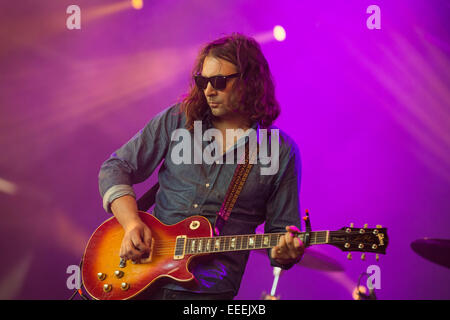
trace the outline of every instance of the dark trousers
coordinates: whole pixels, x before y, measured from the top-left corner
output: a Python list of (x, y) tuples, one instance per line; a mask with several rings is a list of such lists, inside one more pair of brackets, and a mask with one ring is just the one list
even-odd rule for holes
[(178, 291), (167, 289), (160, 289), (149, 294), (144, 292), (136, 297), (139, 300), (231, 300), (234, 298), (234, 294), (232, 292), (220, 293), (196, 293), (184, 291)]

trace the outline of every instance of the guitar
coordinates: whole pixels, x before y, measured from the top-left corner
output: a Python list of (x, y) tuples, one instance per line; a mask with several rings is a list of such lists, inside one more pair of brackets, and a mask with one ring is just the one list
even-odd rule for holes
[[(136, 264), (120, 259), (119, 252), (124, 234), (124, 230), (115, 217), (108, 219), (97, 228), (89, 240), (84, 253), (82, 267), (82, 281), (87, 293), (95, 299), (119, 300), (132, 298), (148, 288), (159, 278), (168, 277), (180, 282), (187, 282), (193, 280), (194, 276), (188, 269), (191, 260), (198, 255), (245, 250), (267, 249), (277, 245), (281, 236), (286, 233), (275, 233), (223, 236), (213, 236), (211, 225), (204, 216), (192, 216), (172, 225), (165, 225), (152, 215), (146, 212), (139, 211), (139, 215), (142, 220), (152, 230), (152, 242), (150, 255)], [(385, 254), (388, 243), (387, 229), (380, 226), (374, 229), (345, 227), (335, 231), (321, 231), (301, 232), (296, 235), (307, 245), (328, 244), (335, 246), (344, 251), (350, 251), (369, 252), (379, 254)]]

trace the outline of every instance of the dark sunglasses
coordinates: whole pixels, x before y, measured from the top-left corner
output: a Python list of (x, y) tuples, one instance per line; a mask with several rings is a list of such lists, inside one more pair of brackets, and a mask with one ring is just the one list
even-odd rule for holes
[(207, 89), (208, 82), (210, 82), (213, 88), (217, 90), (224, 90), (226, 87), (227, 83), (227, 79), (238, 77), (241, 73), (235, 73), (230, 75), (224, 76), (215, 76), (207, 78), (208, 77), (204, 77), (200, 74), (195, 75), (194, 78), (196, 86), (203, 90)]

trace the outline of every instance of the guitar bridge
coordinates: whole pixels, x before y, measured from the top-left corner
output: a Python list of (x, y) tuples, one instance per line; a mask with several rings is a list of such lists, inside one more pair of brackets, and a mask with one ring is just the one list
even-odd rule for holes
[(176, 236), (175, 252), (174, 253), (174, 260), (179, 260), (184, 258), (185, 254), (185, 249), (187, 237), (186, 235)]

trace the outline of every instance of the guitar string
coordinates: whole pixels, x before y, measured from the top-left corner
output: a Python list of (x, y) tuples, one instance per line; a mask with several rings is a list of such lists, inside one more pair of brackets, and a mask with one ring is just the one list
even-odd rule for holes
[[(191, 238), (187, 239), (190, 240), (190, 244), (192, 244), (192, 241), (200, 241), (198, 242), (208, 239), (204, 242), (210, 241), (209, 242), (213, 241), (214, 245), (216, 244), (216, 240), (219, 239), (220, 243), (222, 244), (226, 242), (227, 242), (227, 240), (236, 239), (236, 237), (230, 237), (226, 238)], [(154, 247), (159, 248), (168, 247), (167, 244), (169, 244), (169, 247), (173, 247), (175, 244), (176, 246), (176, 241), (165, 242), (166, 241), (157, 241), (157, 243)], [(317, 236), (319, 237), (314, 237), (312, 240), (315, 242), (321, 242), (326, 240), (326, 236)], [(261, 244), (266, 239), (254, 239), (255, 244)], [(281, 237), (276, 237), (278, 238), (277, 241)], [(171, 242), (172, 246), (170, 246), (170, 242)], [(230, 246), (230, 243), (226, 244)], [(273, 237), (271, 240), (274, 241)]]
[[(177, 240), (158, 240), (158, 244), (154, 246), (157, 252), (165, 252), (167, 251), (172, 252), (175, 248)], [(210, 237), (192, 238), (188, 238), (188, 240), (198, 240), (198, 241), (206, 239), (213, 241), (219, 239), (220, 243), (231, 251), (236, 250), (230, 248), (230, 243), (226, 244), (224, 242), (233, 238), (237, 239), (236, 238), (237, 236), (226, 236), (222, 237)], [(251, 235), (238, 236), (238, 237), (256, 237), (254, 247), (261, 246), (261, 242), (265, 239), (261, 239), (265, 234), (255, 234)], [(315, 233), (313, 238), (314, 242), (325, 242), (327, 236), (323, 234), (324, 231), (319, 231)], [(332, 233), (334, 236), (343, 235), (349, 235), (344, 231), (336, 231)], [(279, 239), (284, 233), (282, 234), (270, 234), (273, 241), (273, 236)], [(202, 249), (196, 252), (208, 252), (208, 249)], [(322, 234), (317, 234), (320, 232)], [(303, 233), (299, 235), (304, 235)], [(187, 250), (190, 252), (191, 250)]]
[[(213, 250), (208, 249), (206, 244), (204, 249), (202, 246), (199, 251), (199, 246), (192, 248), (188, 248), (185, 250), (185, 254), (206, 253), (231, 252), (234, 251), (251, 250), (255, 250), (268, 249), (272, 248), (277, 245), (271, 245), (268, 247), (261, 247), (263, 239), (260, 238), (265, 235), (260, 234), (256, 235), (255, 234), (246, 236), (249, 237), (258, 236), (253, 247), (249, 247), (247, 241), (247, 248), (232, 248), (230, 242), (225, 243), (226, 240), (231, 239), (237, 237), (235, 236), (209, 237), (195, 238), (188, 238), (188, 240), (202, 240), (206, 239), (211, 240), (215, 240), (220, 239), (220, 245), (222, 249), (217, 250), (211, 249)], [(155, 255), (170, 255), (174, 254), (176, 249), (182, 249), (177, 247), (176, 240), (159, 240), (158, 243), (164, 243), (155, 246)], [(319, 234), (320, 231), (315, 234), (313, 239), (311, 239), (311, 244), (322, 244), (326, 243), (327, 236), (323, 234), (324, 233)], [(337, 231), (333, 232), (333, 236), (340, 235), (348, 235), (348, 233), (344, 231)], [(271, 240), (273, 240), (273, 236), (276, 236), (278, 242), (279, 239), (284, 233), (280, 234), (272, 234)], [(168, 243), (172, 243), (172, 245), (167, 246)], [(216, 246), (214, 242), (213, 247)], [(240, 237), (245, 237), (245, 235)]]
[[(274, 234), (260, 234), (238, 235), (234, 236), (232, 235), (228, 236), (214, 237), (205, 237), (191, 238), (187, 238), (187, 240), (203, 240), (207, 239), (209, 240), (214, 239), (212, 240), (220, 239), (222, 240), (234, 238), (251, 237), (259, 238), (268, 236), (271, 237), (275, 236), (279, 237), (285, 234), (286, 233), (276, 233)], [(326, 234), (322, 234), (327, 232), (329, 231), (316, 231), (311, 234), (310, 237), (315, 239), (315, 238), (319, 239), (320, 238), (326, 238), (327, 236)], [(175, 243), (177, 242), (176, 238), (175, 240), (155, 240), (159, 243)], [(347, 235), (349, 234), (344, 231), (342, 232), (333, 232), (334, 237), (335, 236), (343, 235)], [(305, 233), (300, 233), (299, 236), (300, 237), (305, 235)]]
[[(275, 235), (276, 237), (280, 237), (285, 234), (284, 233), (282, 234), (271, 234), (267, 235), (263, 234), (243, 235), (233, 236), (211, 237), (210, 237), (188, 238), (186, 239), (191, 241), (194, 240), (198, 241), (203, 240), (215, 240), (220, 239), (218, 240), (222, 241), (235, 238), (236, 239), (246, 237), (256, 237), (255, 241), (260, 241), (262, 237), (268, 237), (266, 236), (272, 237), (269, 235)], [(326, 239), (328, 235), (324, 234), (313, 234), (309, 236), (312, 239)], [(178, 241), (176, 240), (154, 240), (160, 243), (175, 243)], [(344, 232), (340, 232), (338, 233), (334, 233), (331, 235), (335, 236), (348, 235), (348, 233)], [(301, 234), (297, 237), (300, 238), (302, 237), (306, 234)]]
[[(208, 249), (208, 245), (202, 244), (202, 247), (196, 246), (189, 248), (184, 252), (188, 254), (201, 253), (208, 253), (232, 251), (247, 250), (256, 249), (267, 249), (273, 247), (277, 245), (272, 245), (268, 246), (263, 244), (261, 240), (264, 239), (257, 239), (252, 247), (247, 244), (247, 248), (232, 248), (230, 243), (225, 244), (224, 241), (221, 241), (221, 244), (218, 245), (222, 247), (222, 250)], [(173, 253), (177, 249), (183, 249), (180, 247), (176, 248), (176, 244), (171, 246), (163, 245), (155, 245), (155, 254), (166, 254)], [(320, 236), (313, 239), (312, 244), (321, 244), (326, 243), (326, 236)], [(213, 247), (215, 247), (216, 243), (213, 243)], [(225, 237), (221, 239), (226, 241)], [(214, 238), (208, 238), (211, 240)], [(203, 249), (203, 245), (205, 246)], [(199, 239), (201, 238), (194, 238)], [(191, 238), (189, 239), (195, 239)]]

